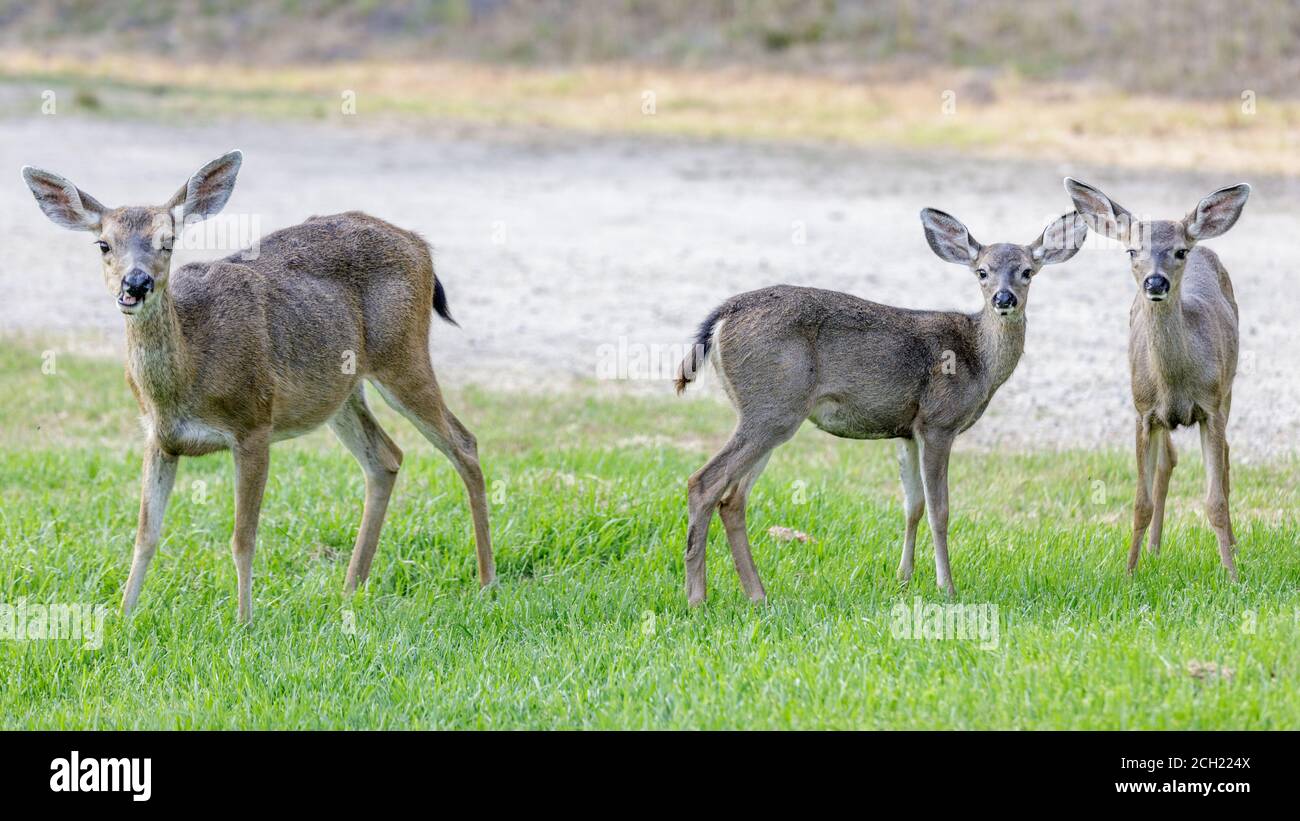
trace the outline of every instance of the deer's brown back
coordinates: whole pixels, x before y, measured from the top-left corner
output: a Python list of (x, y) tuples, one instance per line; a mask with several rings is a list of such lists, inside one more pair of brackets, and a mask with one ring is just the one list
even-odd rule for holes
[(377, 219), (356, 212), (312, 219), (263, 238), (257, 255), (245, 250), (219, 262), (186, 265), (173, 273), (172, 293), (183, 333), (191, 348), (215, 354), (195, 357), (194, 385), (203, 385), (202, 402), (209, 407), (184, 409), (201, 416), (237, 414), (248, 425), (265, 422), (269, 414), (277, 433), (288, 436), (316, 426), (327, 420), (377, 361), (410, 355), (426, 348), (432, 303), (433, 271), (427, 246), (419, 236)]
[(974, 422), (991, 393), (976, 375), (982, 372), (969, 317), (958, 313), (909, 310), (883, 305), (840, 292), (789, 286), (779, 286), (739, 295), (730, 302), (718, 335), (718, 361), (728, 392), (742, 417), (782, 412), (800, 413), (828, 432), (845, 438), (886, 438), (910, 435), (919, 421), (960, 430)]

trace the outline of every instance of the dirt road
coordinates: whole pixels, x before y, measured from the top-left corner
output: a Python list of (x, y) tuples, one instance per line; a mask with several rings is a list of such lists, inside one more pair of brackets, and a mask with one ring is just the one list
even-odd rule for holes
[[(11, 176), (0, 189), (0, 273), (7, 299), (2, 331), (66, 344), (91, 339), (113, 356), (124, 322), (99, 279), (97, 253), (89, 241), (47, 223), (19, 179), (18, 167), (29, 163), (62, 173), (107, 204), (164, 200), (202, 163), (235, 146), (245, 150), (245, 165), (227, 213), (264, 233), (316, 214), (360, 208), (425, 234), (436, 246), (436, 262), (462, 329), (439, 325), (431, 341), (444, 382), (527, 389), (588, 388), (597, 376), (641, 376), (657, 354), (666, 378), (696, 324), (721, 298), (778, 281), (834, 288), (895, 305), (975, 310), (980, 292), (968, 272), (935, 259), (923, 240), (916, 212), (930, 205), (956, 214), (982, 242), (1031, 240), (1048, 218), (1071, 210), (1060, 181), (1068, 173), (1099, 185), (1136, 213), (1168, 218), (1184, 214), (1204, 193), (1239, 180), (1183, 174), (1138, 174), (1060, 164), (1015, 164), (809, 146), (781, 147), (448, 130), (426, 133), (243, 123), (182, 128), (57, 117), (0, 120), (0, 151)], [(1090, 241), (1073, 262), (1043, 272), (1031, 292), (1027, 349), (1021, 364), (963, 447), (1131, 447), (1131, 417), (1125, 349), (1128, 309), (1135, 290), (1123, 253)], [(1254, 195), (1236, 229), (1212, 243), (1232, 273), (1241, 309), (1243, 358), (1233, 406), (1234, 456), (1254, 460), (1300, 448), (1300, 286), (1294, 270), (1294, 239), (1300, 235), (1300, 186), (1283, 180), (1256, 178)], [(596, 389), (672, 392), (667, 379), (601, 379)], [(222, 249), (180, 249), (177, 263), (226, 255)]]

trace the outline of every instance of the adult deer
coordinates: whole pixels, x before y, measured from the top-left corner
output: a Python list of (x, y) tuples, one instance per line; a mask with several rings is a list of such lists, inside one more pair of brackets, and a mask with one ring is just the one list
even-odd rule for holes
[(134, 608), (156, 547), (179, 459), (229, 448), (234, 455), (236, 508), (232, 547), (238, 579), (238, 615), (242, 622), (252, 622), (252, 561), (272, 442), (306, 433), (326, 422), (363, 467), (366, 484), (365, 508), (346, 577), (345, 591), (351, 593), (367, 579), (402, 454), (368, 410), (361, 381), (366, 378), (455, 465), (469, 493), (481, 585), (494, 579), (485, 490), (474, 438), (444, 404), (429, 357), (428, 338), (432, 311), (451, 323), (444, 290), (435, 276), (427, 244), (419, 236), (357, 211), (312, 219), (263, 238), (258, 253), (243, 251), (216, 262), (188, 264), (171, 273), (171, 252), (177, 231), (187, 223), (216, 215), (230, 198), (243, 155), (235, 150), (204, 166), (162, 206), (107, 208), (62, 177), (28, 166), (21, 173), (44, 213), (59, 226), (91, 232), (101, 254), (103, 278), (126, 322), (127, 379), (142, 411), (146, 434), (142, 497), (133, 559), (121, 606), (126, 615)]
[(1221, 562), (1232, 579), (1237, 580), (1234, 552), (1235, 539), (1229, 513), (1229, 450), (1226, 434), (1238, 357), (1238, 310), (1230, 277), (1214, 252), (1196, 243), (1223, 234), (1237, 222), (1251, 190), (1246, 183), (1224, 188), (1207, 196), (1181, 221), (1140, 221), (1098, 189), (1068, 177), (1064, 184), (1079, 212), (1094, 230), (1124, 245), (1131, 259), (1131, 269), (1139, 288), (1130, 311), (1129, 357), (1132, 393), (1136, 411), (1137, 484), (1128, 572), (1136, 568), (1148, 526), (1151, 553), (1159, 553), (1169, 479), (1177, 460), (1170, 432), (1180, 426), (1198, 424), (1207, 476), (1206, 513), (1217, 538)]
[(1023, 351), (1028, 288), (1042, 266), (1070, 260), (1086, 235), (1086, 227), (1073, 213), (1055, 220), (1034, 243), (981, 245), (956, 218), (928, 208), (920, 213), (927, 242), (942, 260), (967, 266), (983, 290), (984, 304), (979, 313), (909, 310), (873, 303), (842, 292), (782, 285), (741, 294), (724, 302), (702, 322), (695, 345), (682, 364), (675, 387), (681, 394), (709, 355), (739, 418), (730, 440), (689, 481), (686, 589), (689, 604), (698, 604), (706, 598), (706, 542), (714, 510), (719, 510), (743, 587), (754, 602), (767, 597), (752, 558), (746, 532), (745, 507), (750, 492), (774, 448), (791, 438), (806, 418), (831, 435), (856, 439), (896, 438), (905, 502), (906, 529), (898, 577), (905, 582), (911, 579), (917, 526), (928, 504), (938, 587), (955, 594), (948, 558), (948, 461), (954, 439), (978, 420), (999, 386), (1011, 375)]

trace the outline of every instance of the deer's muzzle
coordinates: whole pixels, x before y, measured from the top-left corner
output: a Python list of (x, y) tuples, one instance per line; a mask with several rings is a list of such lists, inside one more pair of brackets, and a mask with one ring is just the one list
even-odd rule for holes
[(154, 279), (148, 274), (139, 270), (134, 270), (123, 279), (118, 299), (119, 306), (126, 310), (135, 308), (142, 303), (154, 287)]
[(1147, 277), (1143, 282), (1143, 288), (1146, 295), (1151, 301), (1162, 301), (1167, 297), (1170, 289), (1170, 281), (1162, 275), (1157, 274)]
[(1016, 308), (1018, 301), (1014, 293), (1008, 290), (1000, 290), (992, 297), (991, 301), (994, 308), (1000, 313), (1005, 315), (1011, 312)]

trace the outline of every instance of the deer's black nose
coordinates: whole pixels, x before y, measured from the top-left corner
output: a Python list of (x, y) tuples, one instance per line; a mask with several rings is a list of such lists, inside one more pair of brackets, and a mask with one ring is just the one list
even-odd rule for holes
[(1170, 283), (1167, 278), (1159, 274), (1155, 274), (1146, 278), (1143, 283), (1144, 290), (1149, 297), (1161, 298), (1168, 294), (1170, 287)]
[(148, 294), (154, 287), (154, 280), (150, 275), (137, 269), (130, 272), (123, 280), (123, 290), (129, 295), (136, 298), (141, 298)]
[(1005, 310), (1016, 307), (1018, 301), (1015, 295), (1008, 290), (999, 290), (992, 298), (992, 303), (994, 307), (1000, 310)]

